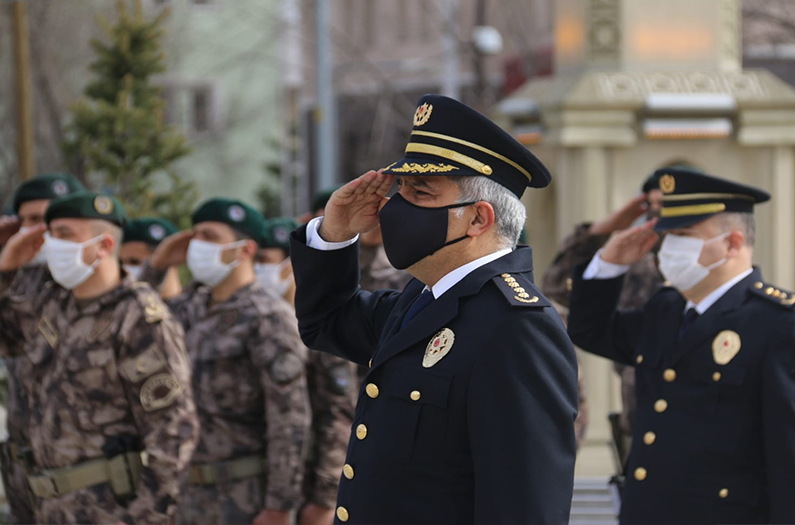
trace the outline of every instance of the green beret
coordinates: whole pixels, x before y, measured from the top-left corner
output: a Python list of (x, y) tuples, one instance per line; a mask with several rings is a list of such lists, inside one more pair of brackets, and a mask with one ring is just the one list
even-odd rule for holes
[(289, 253), (290, 243), (290, 233), (294, 230), (299, 227), (299, 223), (292, 218), (280, 218), (266, 219), (262, 235), (259, 244), (261, 248), (280, 248)]
[(85, 188), (80, 181), (73, 176), (68, 174), (56, 174), (39, 175), (22, 183), (17, 189), (14, 195), (13, 202), (14, 213), (18, 213), (20, 206), (25, 202), (36, 200), (47, 199), (49, 200), (79, 192), (85, 192)]
[(264, 218), (261, 213), (254, 208), (238, 200), (222, 198), (214, 198), (205, 202), (192, 214), (192, 221), (193, 225), (203, 222), (219, 222), (224, 223), (238, 231), (258, 241), (261, 237), (264, 226)]
[(63, 218), (98, 219), (107, 221), (118, 226), (123, 226), (127, 218), (125, 209), (116, 198), (95, 192), (80, 192), (54, 199), (50, 202), (45, 214), (45, 221), (48, 225), (52, 220)]
[(313, 213), (319, 210), (323, 210), (327, 204), (331, 197), (334, 192), (338, 189), (342, 187), (342, 184), (334, 187), (323, 190), (316, 193), (313, 197), (311, 206), (311, 210)]
[(164, 219), (156, 218), (141, 218), (127, 221), (123, 229), (123, 243), (136, 241), (143, 242), (151, 246), (157, 246), (164, 238), (177, 232), (178, 230), (172, 223)]

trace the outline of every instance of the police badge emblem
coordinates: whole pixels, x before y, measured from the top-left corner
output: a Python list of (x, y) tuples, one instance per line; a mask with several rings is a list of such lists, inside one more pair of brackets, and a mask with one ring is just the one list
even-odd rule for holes
[(110, 215), (113, 211), (113, 201), (109, 197), (100, 195), (96, 197), (94, 201), (94, 207), (97, 212), (103, 215)]
[(718, 365), (727, 365), (737, 354), (741, 348), (741, 340), (739, 334), (730, 330), (725, 330), (718, 334), (713, 341), (712, 347), (714, 360)]
[(165, 228), (159, 224), (152, 224), (149, 228), (149, 234), (151, 238), (157, 241), (161, 240), (165, 237), (166, 233)]
[(423, 368), (431, 368), (450, 352), (455, 340), (455, 335), (453, 331), (448, 328), (445, 328), (437, 333), (429, 343), (426, 349), (422, 364)]
[(425, 103), (420, 106), (417, 109), (414, 116), (413, 123), (416, 126), (421, 126), (425, 124), (430, 120), (431, 114), (433, 110), (433, 105), (427, 104), (429, 103)]
[(57, 196), (63, 196), (69, 193), (69, 189), (67, 185), (63, 180), (57, 180), (52, 183), (51, 188), (53, 193)]
[(246, 217), (246, 212), (241, 206), (237, 205), (231, 205), (228, 210), (228, 215), (230, 219), (236, 222), (242, 222)]
[(669, 174), (664, 174), (660, 179), (660, 184), (659, 182), (660, 188), (664, 194), (669, 194), (675, 192), (676, 183), (675, 178)]

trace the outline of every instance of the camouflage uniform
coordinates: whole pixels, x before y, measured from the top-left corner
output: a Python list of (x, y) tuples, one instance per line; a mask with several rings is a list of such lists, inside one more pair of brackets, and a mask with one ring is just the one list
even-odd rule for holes
[[(27, 396), (23, 380), (32, 378), (32, 366), (30, 361), (22, 355), (22, 348), (17, 349), (2, 349), (6, 366), (8, 395), (6, 407), (7, 413), (8, 445), (2, 449), (3, 482), (11, 514), (10, 523), (34, 523), (35, 515), (27, 479), (30, 442), (28, 428), (29, 410)], [(38, 294), (43, 283), (49, 279), (49, 273), (45, 263), (26, 267), (19, 271), (13, 283), (12, 295), (33, 297)], [(0, 345), (4, 345), (5, 341), (0, 340)], [(16, 341), (17, 346), (22, 341)]]
[[(577, 226), (574, 230), (562, 243), (558, 253), (543, 277), (542, 291), (548, 297), (568, 308), (572, 274), (576, 266), (590, 261), (609, 239), (608, 235), (593, 235), (589, 233), (591, 223), (585, 223)], [(650, 253), (633, 265), (625, 278), (619, 305), (619, 310), (643, 307), (663, 281), (657, 268), (655, 255)], [(635, 411), (634, 367), (615, 366), (622, 378), (622, 408), (621, 425), (624, 433), (631, 437)]]
[[(294, 313), (288, 304), (255, 282), (239, 290), (228, 300), (212, 306), (210, 288), (193, 283), (182, 296), (166, 301), (185, 327), (187, 348), (193, 371), (193, 388), (201, 425), (200, 439), (192, 463), (192, 471), (179, 503), (177, 522), (188, 524), (213, 524), (250, 523), (263, 509), (280, 510), (296, 509), (300, 503), (304, 456), (310, 417), (305, 371), (306, 349), (300, 339)], [(268, 473), (242, 477), (231, 474), (224, 479), (208, 480), (196, 478), (198, 468), (219, 468), (239, 458), (256, 457), (251, 461), (261, 461)], [(142, 279), (151, 282), (159, 282), (164, 275), (145, 264)]]
[(169, 523), (179, 492), (180, 480), (196, 445), (198, 427), (181, 327), (174, 321), (154, 290), (127, 277), (118, 287), (92, 301), (77, 301), (71, 293), (50, 281), (35, 285), (36, 295), (15, 295), (13, 281), (17, 272), (0, 273), (0, 337), (5, 351), (22, 352), (32, 365), (31, 377), (24, 384), (30, 408), (29, 433), (36, 474), (47, 474), (56, 469), (62, 469), (104, 458), (120, 458), (126, 451), (137, 458), (145, 451), (146, 460), (136, 480), (125, 468), (122, 473), (137, 482), (136, 496), (116, 496), (109, 481), (38, 500), (36, 512), (39, 523)]
[(326, 508), (335, 508), (340, 475), (345, 462), (349, 435), (353, 422), (356, 388), (355, 364), (327, 353), (310, 350), (307, 365), (307, 373), (310, 401), (312, 409), (312, 444), (305, 468), (304, 493), (305, 503), (311, 503)]

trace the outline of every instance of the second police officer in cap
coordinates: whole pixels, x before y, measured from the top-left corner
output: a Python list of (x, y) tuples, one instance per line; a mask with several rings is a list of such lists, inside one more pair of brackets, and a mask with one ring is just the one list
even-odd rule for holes
[(164, 240), (144, 267), (142, 280), (158, 283), (168, 268), (186, 262), (195, 280), (182, 295), (167, 302), (184, 326), (201, 429), (200, 437), (177, 513), (177, 524), (287, 523), (301, 499), (302, 464), (310, 418), (305, 373), (306, 349), (300, 339), (293, 310), (272, 291), (262, 288), (257, 281), (254, 269), (254, 259), (264, 224), (262, 215), (250, 206), (237, 200), (217, 198), (204, 202), (192, 214), (193, 229), (176, 234)]
[[(152, 255), (157, 246), (167, 237), (177, 232), (177, 228), (169, 221), (159, 218), (140, 218), (127, 221), (123, 229), (123, 239), (120, 251), (120, 260), (125, 271), (132, 275), (135, 279), (139, 279), (143, 270), (143, 265)], [(181, 293), (182, 288), (177, 267), (170, 267), (159, 290), (162, 298), (173, 298)]]
[[(420, 100), (405, 157), (380, 173), (370, 172), (339, 189), (326, 205), (326, 215), (294, 233), (291, 253), (298, 286), (296, 304), (301, 333), (308, 346), (340, 355), (371, 368), (360, 393), (338, 497), (337, 520), (344, 523), (561, 523), (568, 521), (572, 492), (575, 449), (574, 424), (577, 408), (577, 368), (574, 350), (554, 309), (533, 284), (531, 249), (515, 247), (527, 213), (519, 199), (526, 188), (548, 186), (551, 175), (536, 157), (488, 119), (457, 101), (432, 94)], [(403, 291), (360, 292), (356, 237), (380, 224), (389, 262), (415, 276)], [(385, 197), (397, 175), (400, 192), (387, 201)]]
[[(615, 235), (588, 265), (576, 270), (570, 302), (569, 331), (575, 343), (586, 350), (636, 368), (637, 413), (620, 518), (625, 524), (730, 523), (795, 523), (795, 401), (795, 296), (766, 283), (751, 263), (756, 235), (753, 208), (770, 197), (765, 191), (686, 169), (667, 169), (660, 171), (659, 184), (664, 194), (660, 219)], [(640, 310), (616, 311), (628, 267), (644, 256), (659, 239), (654, 230), (665, 234), (658, 255), (660, 270), (671, 286), (661, 290)]]

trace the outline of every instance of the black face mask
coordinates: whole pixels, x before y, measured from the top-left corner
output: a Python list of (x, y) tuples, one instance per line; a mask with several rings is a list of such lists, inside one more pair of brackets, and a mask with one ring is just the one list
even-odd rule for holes
[(432, 208), (417, 206), (404, 199), (400, 194), (395, 194), (381, 210), (379, 215), (384, 247), (388, 260), (397, 269), (405, 269), (445, 247), (468, 238), (468, 234), (446, 243), (448, 230), (449, 210), (474, 204), (475, 202), (460, 203), (448, 206)]

